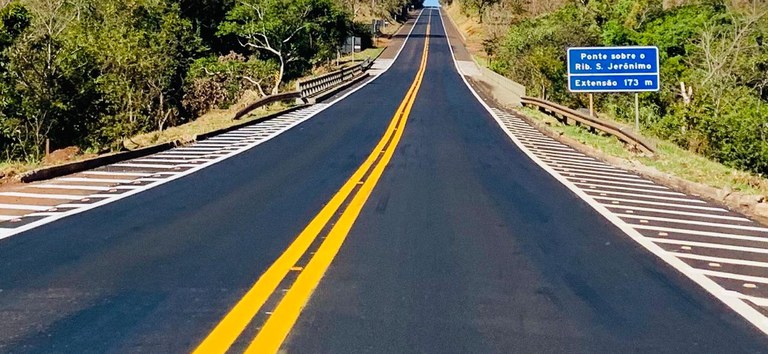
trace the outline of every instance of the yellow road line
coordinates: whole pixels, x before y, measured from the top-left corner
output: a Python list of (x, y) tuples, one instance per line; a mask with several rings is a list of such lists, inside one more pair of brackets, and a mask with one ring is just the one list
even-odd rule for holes
[[(384, 135), (371, 154), (328, 203), (297, 237), (286, 250), (267, 270), (217, 325), (194, 351), (195, 354), (224, 353), (230, 348), (289, 272), (293, 270), (295, 265), (336, 213), (358, 184), (376, 161), (379, 154), (375, 152), (383, 151), (390, 137), (399, 131), (396, 136), (402, 135), (402, 129), (396, 130), (398, 123), (398, 114), (410, 108), (407, 98), (400, 105), (394, 118), (390, 123)], [(409, 90), (406, 97), (414, 96), (417, 89), (415, 84), (423, 75), (423, 68), (425, 64), (426, 50), (425, 45), (425, 54), (422, 63), (422, 67), (417, 75), (414, 83)], [(393, 141), (390, 150), (394, 150), (395, 141)], [(360, 191), (364, 188), (366, 184), (362, 184)], [(381, 162), (377, 165), (387, 165)], [(327, 238), (324, 244), (328, 242)]]
[(421, 85), (427, 63), (430, 25), (428, 23), (424, 50), (420, 69), (410, 91), (412, 95), (406, 97), (401, 106), (403, 110), (396, 113), (393, 120), (399, 120), (400, 124), (394, 135), (392, 142), (387, 148), (381, 159), (330, 232), (321, 246), (294, 283), (246, 350), (246, 353), (276, 353), (294, 325), (306, 303), (327, 269), (337, 254), (359, 214), (392, 157), (403, 132), (417, 93)]

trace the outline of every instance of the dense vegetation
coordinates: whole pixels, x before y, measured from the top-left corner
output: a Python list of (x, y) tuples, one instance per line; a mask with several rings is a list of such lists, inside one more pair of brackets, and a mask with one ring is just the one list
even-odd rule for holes
[(119, 148), (123, 139), (142, 132), (158, 130), (193, 119), (211, 108), (231, 105), (247, 88), (264, 94), (278, 92), (287, 81), (305, 74), (315, 66), (328, 61), (349, 33), (365, 31), (369, 27), (353, 23), (361, 8), (366, 8), (368, 16), (401, 16), (403, 6), (421, 1), (393, 0), (381, 1), (355, 0), (0, 0), (0, 155), (0, 160), (38, 160), (48, 139), (53, 149), (72, 145), (95, 151)]
[[(525, 3), (518, 7), (520, 16), (508, 23), (501, 39), (489, 43), (488, 52), (494, 54), (493, 69), (527, 86), (529, 94), (543, 97), (572, 106), (586, 106), (587, 96), (571, 94), (567, 91), (566, 70), (566, 47), (577, 46), (651, 45), (660, 47), (663, 90), (657, 93), (641, 94), (641, 122), (643, 131), (675, 142), (681, 146), (732, 166), (762, 174), (768, 173), (768, 118), (765, 105), (768, 97), (768, 21), (765, 2), (712, 0), (665, 2), (661, 0), (581, 0), (567, 2), (538, 16), (525, 16)], [(601, 94), (596, 96), (596, 104), (600, 110), (620, 119), (633, 119), (633, 94)], [(464, 0), (467, 12), (477, 13), (477, 0)], [(491, 3), (515, 1), (505, 0)]]

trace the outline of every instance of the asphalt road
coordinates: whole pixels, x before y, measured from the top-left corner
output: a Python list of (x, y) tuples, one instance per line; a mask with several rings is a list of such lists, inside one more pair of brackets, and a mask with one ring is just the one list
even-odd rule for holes
[[(424, 45), (426, 26), (431, 19), (429, 57), (424, 80), (395, 154), (339, 252), (285, 342), (287, 352), (311, 353), (660, 352), (768, 352), (768, 342), (752, 327), (697, 286), (641, 248), (517, 149), (466, 87), (454, 67), (437, 11), (426, 11), (393, 67), (377, 80), (295, 128), (255, 148), (193, 174), (124, 199), (0, 240), (0, 352), (25, 353), (149, 352), (154, 353), (188, 352), (196, 347), (353, 174), (381, 138), (417, 72)], [(259, 315), (232, 347), (234, 352), (242, 350), (259, 329)]]

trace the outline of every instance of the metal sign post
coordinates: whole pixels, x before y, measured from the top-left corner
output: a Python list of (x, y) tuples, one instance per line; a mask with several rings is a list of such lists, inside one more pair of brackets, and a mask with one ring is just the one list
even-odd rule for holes
[(640, 130), (639, 123), (639, 94), (637, 93), (635, 93), (635, 127), (636, 131), (639, 131)]
[(660, 75), (659, 52), (657, 47), (627, 46), (629, 47), (587, 47), (569, 48), (567, 53), (568, 63), (568, 87), (570, 92), (577, 93), (590, 93), (590, 112), (593, 113), (593, 93), (606, 93), (629, 92), (635, 93), (635, 128), (639, 130), (639, 99), (638, 92), (654, 92), (660, 90)]

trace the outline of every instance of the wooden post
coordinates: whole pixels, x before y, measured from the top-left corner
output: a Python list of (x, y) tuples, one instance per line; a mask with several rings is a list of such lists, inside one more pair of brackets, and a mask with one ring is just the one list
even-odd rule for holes
[(590, 117), (595, 117), (594, 112), (594, 100), (593, 93), (589, 93), (589, 109)]
[(45, 156), (47, 157), (50, 153), (50, 139), (47, 138), (45, 144)]
[(635, 93), (635, 127), (637, 132), (641, 131), (640, 130), (639, 123), (639, 94), (637, 93)]

